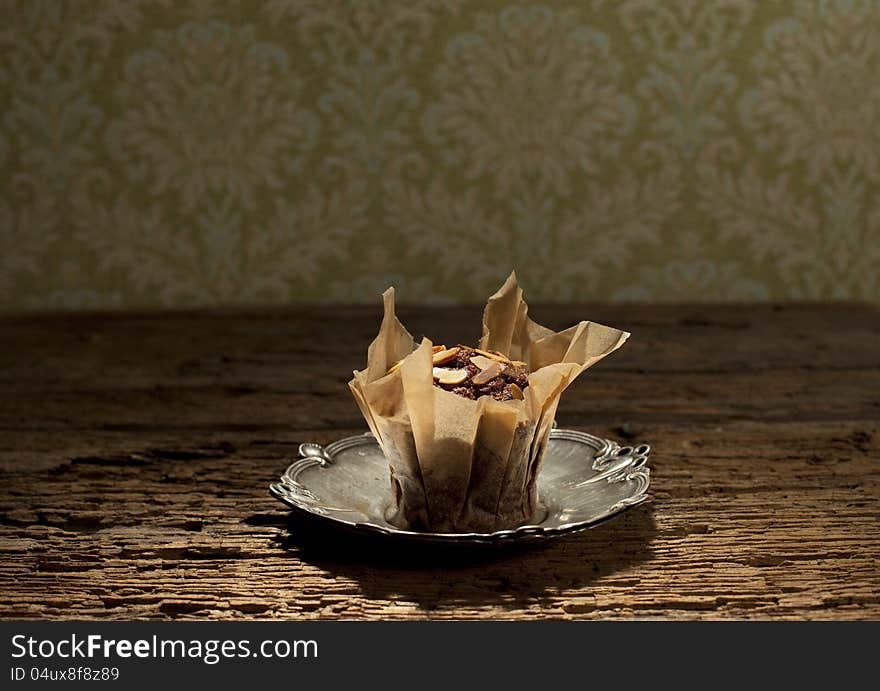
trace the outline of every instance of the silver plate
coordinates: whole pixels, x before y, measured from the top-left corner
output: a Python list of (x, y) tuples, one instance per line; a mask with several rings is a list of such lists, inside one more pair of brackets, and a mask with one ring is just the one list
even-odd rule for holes
[(538, 480), (539, 506), (531, 521), (517, 528), (486, 533), (444, 533), (401, 530), (387, 522), (384, 516), (392, 498), (388, 464), (371, 433), (341, 439), (326, 446), (310, 443), (300, 444), (298, 459), (291, 464), (278, 482), (270, 485), (270, 493), (298, 513), (350, 531), (424, 543), (502, 543), (546, 539), (590, 528), (647, 499), (650, 471), (646, 463), (651, 448), (646, 444), (624, 446), (580, 431), (553, 429)]

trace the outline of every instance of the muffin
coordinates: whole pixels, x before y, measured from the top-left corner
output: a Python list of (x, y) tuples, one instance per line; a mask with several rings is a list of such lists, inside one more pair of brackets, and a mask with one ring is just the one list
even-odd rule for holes
[(404, 530), (444, 532), (489, 532), (512, 528), (530, 522), (538, 505), (536, 482), (562, 391), (583, 371), (622, 345), (630, 334), (586, 320), (558, 333), (532, 322), (513, 273), (488, 301), (484, 311), (482, 336), (476, 347), (435, 345), (426, 337), (417, 348), (412, 337), (395, 316), (393, 287), (384, 292), (384, 317), (377, 337), (368, 348), (366, 369), (355, 372), (349, 386), (359, 407), (388, 460), (392, 491), (386, 519)]

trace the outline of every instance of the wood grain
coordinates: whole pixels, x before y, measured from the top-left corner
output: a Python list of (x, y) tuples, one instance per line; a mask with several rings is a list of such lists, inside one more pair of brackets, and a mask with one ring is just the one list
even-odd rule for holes
[[(652, 443), (652, 502), (592, 531), (538, 547), (481, 553), (411, 551), (347, 538), (296, 522), (266, 491), (301, 440), (328, 441), (366, 428), (345, 386), (379, 325), (379, 307), (304, 308), (290, 311), (217, 312), (9, 317), (0, 320), (0, 617), (24, 619), (309, 618), (771, 618), (860, 619), (880, 617), (880, 312), (876, 306), (533, 306), (535, 319), (559, 329), (585, 317), (631, 330), (634, 336), (623, 349), (591, 370), (564, 395), (558, 418), (562, 426)], [(476, 340), (480, 308), (401, 308), (402, 318), (413, 333), (452, 343)]]

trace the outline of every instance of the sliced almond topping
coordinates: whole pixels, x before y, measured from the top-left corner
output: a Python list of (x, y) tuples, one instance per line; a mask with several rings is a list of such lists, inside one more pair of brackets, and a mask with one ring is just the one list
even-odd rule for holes
[(475, 348), (475, 352), (481, 355), (496, 361), (504, 363), (508, 363), (511, 361), (506, 357), (498, 353), (494, 353)]
[(436, 351), (433, 356), (433, 365), (440, 365), (456, 357), (460, 350), (459, 346), (454, 348)]
[(511, 395), (513, 399), (524, 400), (524, 393), (522, 389), (515, 383), (510, 383), (509, 388)]
[(468, 378), (468, 372), (464, 369), (452, 369), (448, 368), (434, 367), (433, 370), (433, 376), (440, 384), (449, 385), (454, 385), (462, 383)]
[(481, 355), (470, 357), (470, 362), (476, 366), (481, 370), (483, 370), (498, 362)]
[(446, 349), (446, 345), (435, 345), (431, 348), (433, 353), (437, 353)]
[(473, 384), (478, 385), (484, 384), (499, 376), (502, 372), (502, 366), (500, 362), (495, 362), (475, 375), (472, 380)]

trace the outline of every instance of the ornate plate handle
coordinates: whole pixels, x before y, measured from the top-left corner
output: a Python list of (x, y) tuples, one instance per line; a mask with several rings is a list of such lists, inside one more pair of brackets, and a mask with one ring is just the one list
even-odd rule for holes
[(649, 470), (646, 465), (651, 449), (650, 445), (643, 443), (637, 443), (633, 445), (621, 446), (614, 442), (609, 442), (609, 448), (601, 455), (594, 458), (593, 467), (599, 474), (586, 482), (607, 478), (611, 482), (630, 480), (637, 474), (648, 474)]

